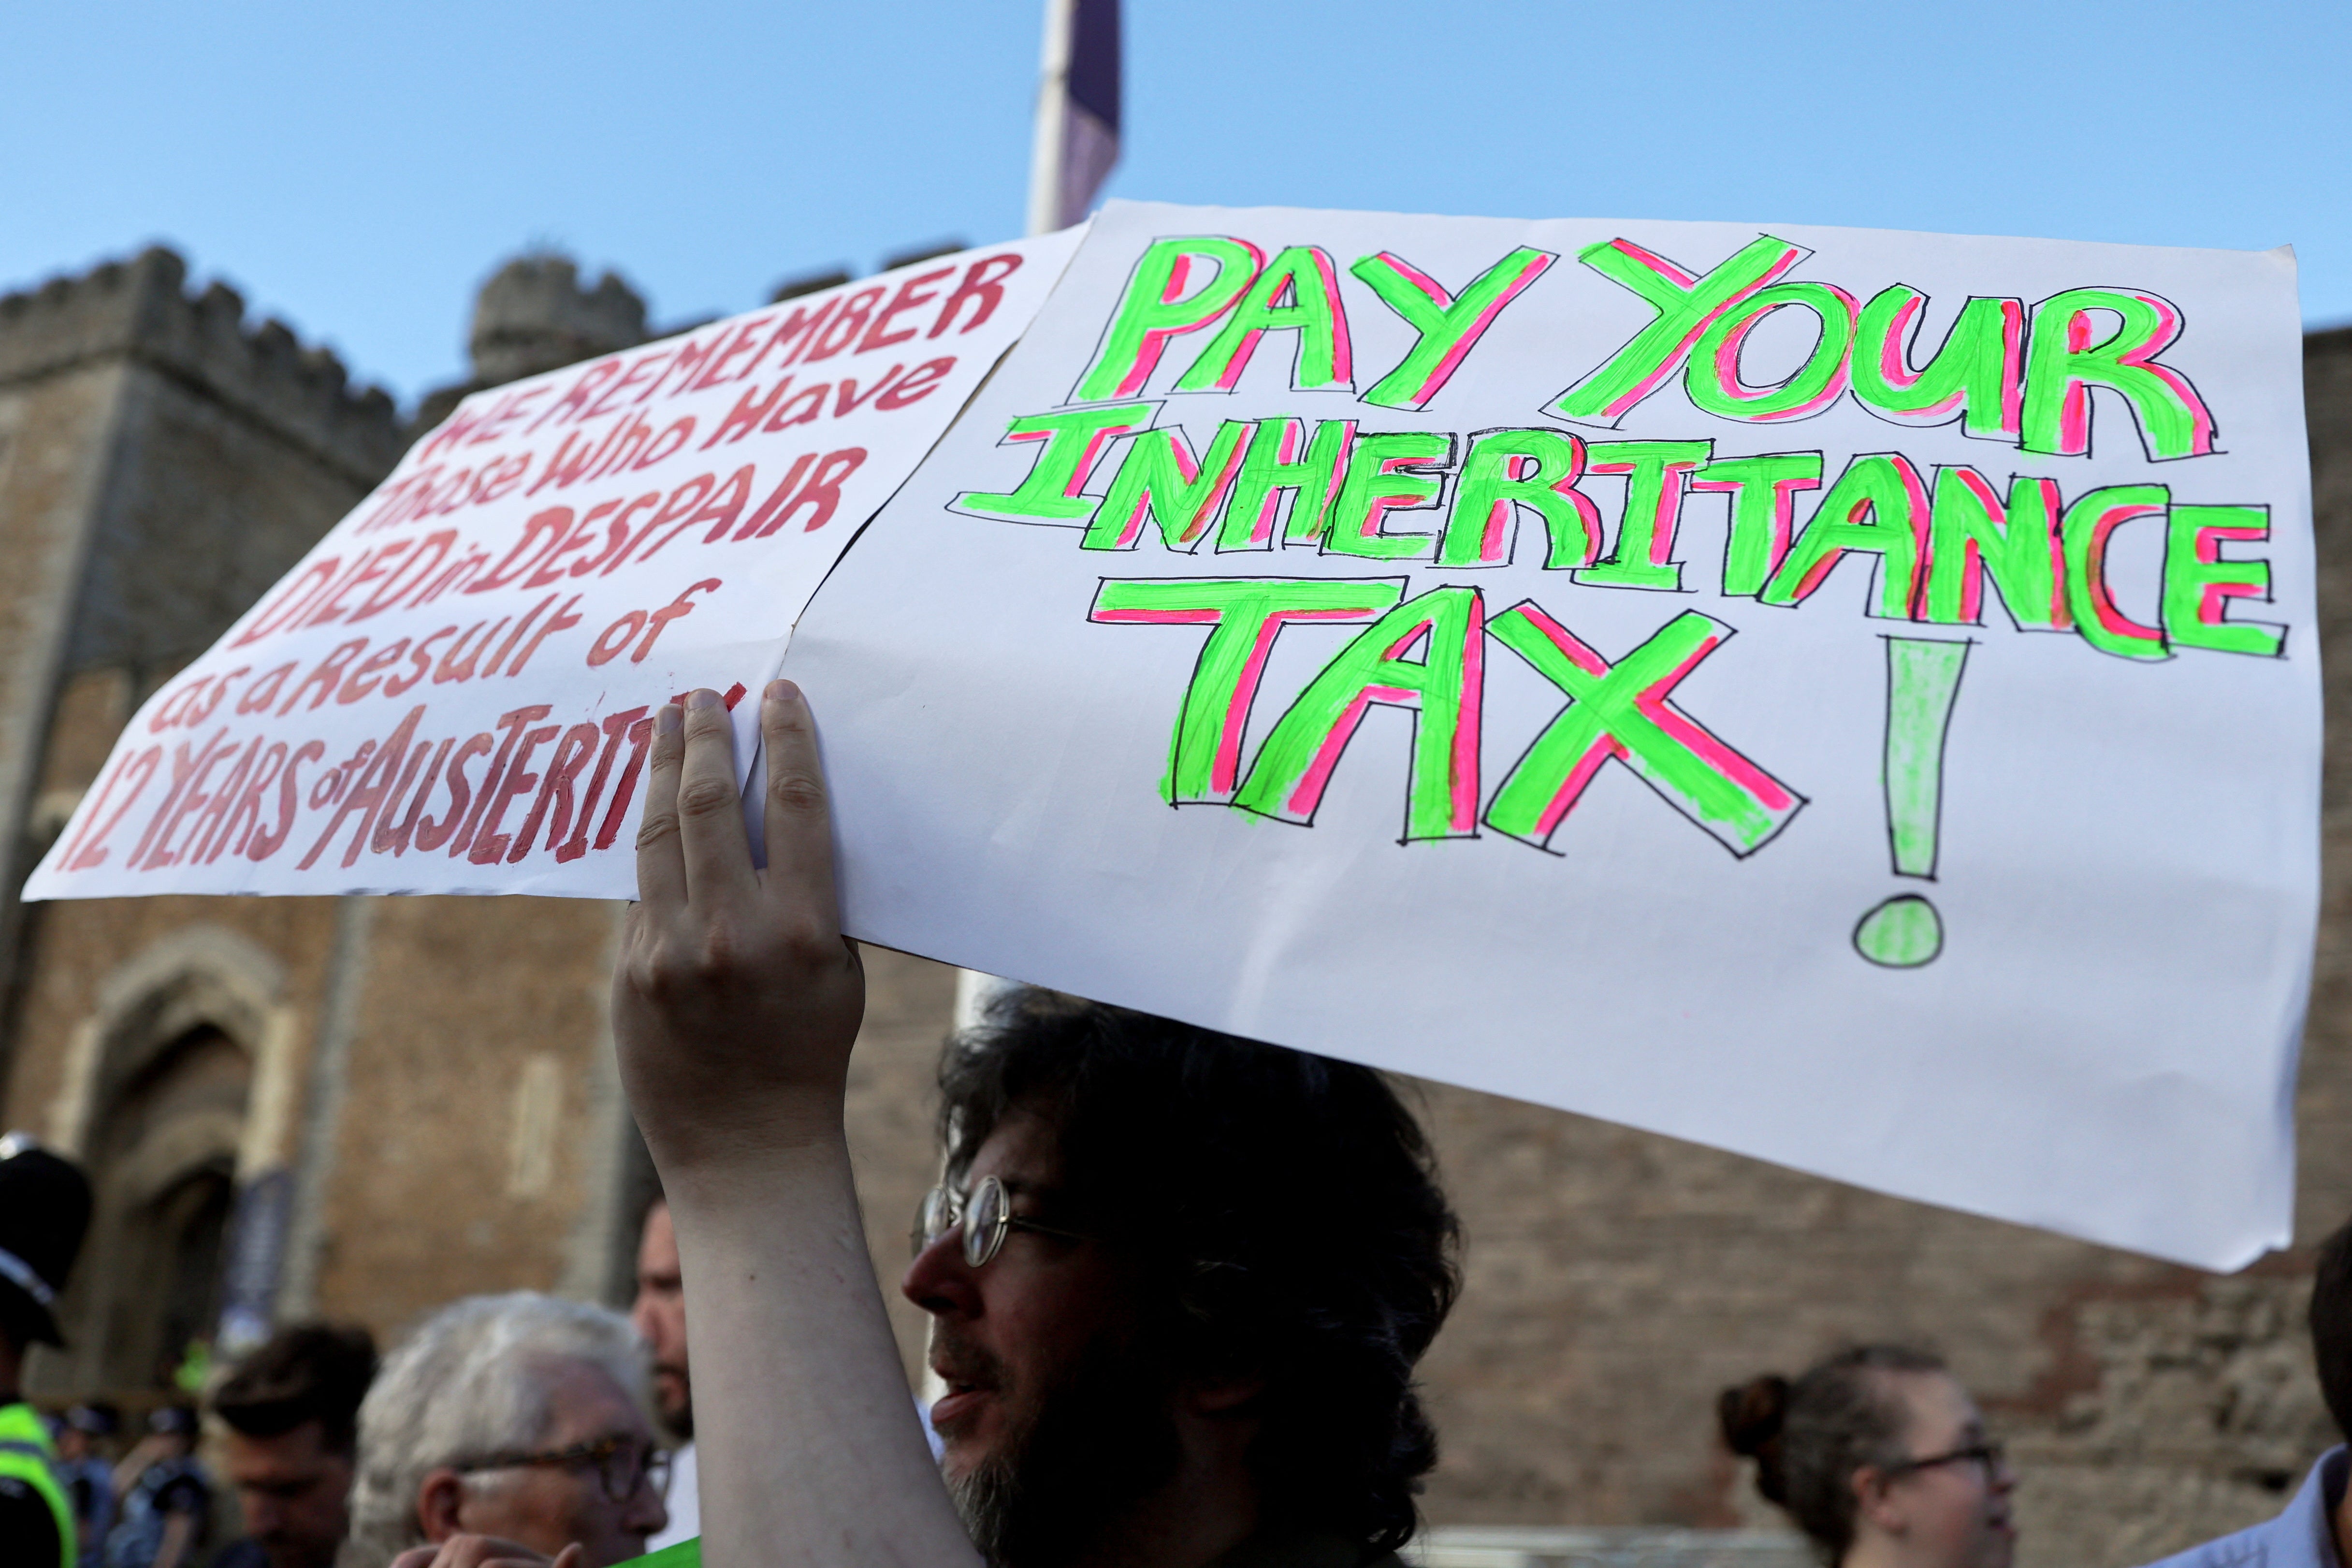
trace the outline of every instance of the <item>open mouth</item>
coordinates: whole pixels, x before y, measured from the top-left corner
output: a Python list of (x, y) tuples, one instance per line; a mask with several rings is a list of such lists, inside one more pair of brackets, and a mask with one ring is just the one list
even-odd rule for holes
[(993, 1380), (977, 1367), (935, 1363), (932, 1369), (945, 1385), (947, 1393), (933, 1404), (930, 1412), (931, 1426), (943, 1436), (951, 1435), (951, 1428), (966, 1421), (997, 1391)]
[(960, 1416), (970, 1410), (987, 1396), (988, 1391), (968, 1386), (951, 1386), (947, 1394), (933, 1404), (931, 1415), (934, 1428), (943, 1431)]

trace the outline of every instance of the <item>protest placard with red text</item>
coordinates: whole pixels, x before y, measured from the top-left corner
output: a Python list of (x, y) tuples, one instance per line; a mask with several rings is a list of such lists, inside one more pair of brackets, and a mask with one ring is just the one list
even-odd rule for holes
[[(855, 533), (908, 474), (1040, 306), (1076, 242), (1074, 232), (937, 258), (470, 396), (208, 652), (163, 684), (143, 705), (26, 889), (27, 899), (156, 893), (530, 892), (627, 898), (636, 888), (632, 841), (656, 707), (700, 686), (737, 702), (774, 673), (796, 616)], [(747, 737), (756, 701), (737, 710)]]

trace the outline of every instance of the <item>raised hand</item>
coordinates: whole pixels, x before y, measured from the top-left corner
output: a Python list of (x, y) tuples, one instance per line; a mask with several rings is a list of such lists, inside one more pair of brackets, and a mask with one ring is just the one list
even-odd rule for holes
[(724, 1372), (696, 1380), (696, 1417), (704, 1563), (713, 1568), (835, 1568), (977, 1563), (907, 1405), (908, 1389), (866, 1246), (842, 1118), (847, 1061), (864, 1007), (864, 977), (855, 948), (840, 932), (829, 814), (810, 711), (793, 684), (778, 680), (765, 692), (760, 719), (768, 769), (765, 872), (753, 869), (737, 789), (727, 709), (707, 689), (657, 715), (639, 854), (640, 900), (630, 910), (614, 986), (614, 1026), (625, 1084), (665, 1185), (677, 1235), (695, 1363)]
[(779, 679), (764, 692), (760, 717), (767, 766), (765, 871), (753, 868), (737, 787), (730, 715), (718, 695), (704, 689), (658, 711), (638, 851), (639, 900), (629, 910), (614, 984), (613, 1017), (625, 1085), (664, 1177), (761, 1163), (782, 1149), (837, 1137), (846, 1063), (863, 1011), (865, 979), (855, 946), (840, 933), (830, 821), (811, 713), (796, 686)]

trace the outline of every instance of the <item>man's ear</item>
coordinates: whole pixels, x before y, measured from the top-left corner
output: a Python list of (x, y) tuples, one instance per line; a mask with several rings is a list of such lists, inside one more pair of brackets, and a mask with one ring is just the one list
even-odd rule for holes
[(415, 1505), (418, 1522), (427, 1541), (437, 1545), (463, 1531), (459, 1516), (465, 1495), (465, 1479), (455, 1469), (440, 1468), (430, 1470), (420, 1483)]

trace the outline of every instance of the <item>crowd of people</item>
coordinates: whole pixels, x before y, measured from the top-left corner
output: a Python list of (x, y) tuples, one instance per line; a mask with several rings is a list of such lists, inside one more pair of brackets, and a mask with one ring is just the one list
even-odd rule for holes
[[(205, 1401), (242, 1534), (208, 1560), (226, 1568), (595, 1568), (694, 1538), (711, 1564), (987, 1563), (1028, 1568), (1397, 1568), (1438, 1443), (1413, 1376), (1458, 1294), (1458, 1228), (1416, 1116), (1371, 1069), (1037, 990), (1008, 992), (942, 1053), (938, 1127), (943, 1177), (916, 1215), (901, 1290), (930, 1316), (929, 1367), (944, 1393), (913, 1420), (852, 1186), (841, 1105), (864, 993), (856, 948), (839, 933), (826, 800), (806, 703), (782, 681), (764, 697), (766, 868), (755, 870), (734, 781), (726, 708), (708, 691), (660, 710), (614, 1013), (623, 1075), (666, 1194), (646, 1216), (632, 1314), (527, 1291), (457, 1300), (412, 1328), (381, 1363), (364, 1331), (322, 1324), (289, 1326), (241, 1362)], [(1722, 1394), (1721, 1436), (1832, 1568), (2008, 1568), (2014, 1548), (2013, 1472), (1969, 1393), (1939, 1359), (1912, 1347), (1866, 1343)], [(66, 1160), (19, 1141), (0, 1146), (0, 1563), (190, 1568), (209, 1528), (214, 1484), (194, 1456), (200, 1412), (169, 1404), (118, 1463), (105, 1459), (121, 1418), (94, 1405), (63, 1412), (52, 1433), (17, 1396), (26, 1348), (59, 1338), (52, 1309), (89, 1215), (89, 1185)], [(2166, 1568), (2343, 1568), (2352, 1534), (2346, 1448), (2333, 1448), (2277, 1521), (2171, 1562)], [(2309, 1320), (2328, 1408), (2352, 1432), (2352, 1226), (2322, 1250)]]

